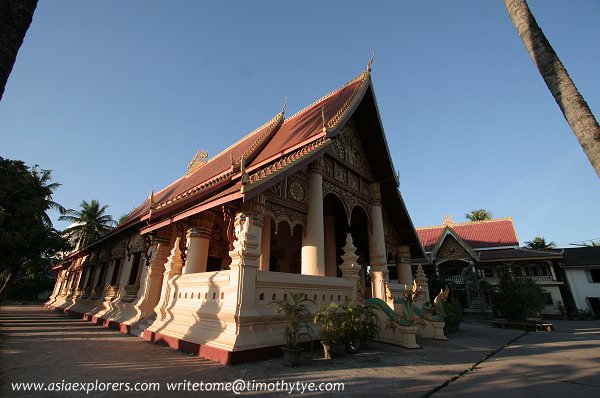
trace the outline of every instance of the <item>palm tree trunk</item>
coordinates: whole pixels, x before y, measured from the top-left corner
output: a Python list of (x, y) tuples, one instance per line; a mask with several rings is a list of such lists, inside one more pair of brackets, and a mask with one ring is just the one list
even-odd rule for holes
[(8, 78), (11, 72), (19, 50), (24, 39), (26, 33), (32, 21), (33, 15), (39, 0), (0, 0), (0, 101), (3, 95)]
[(559, 107), (597, 174), (600, 178), (600, 127), (586, 102), (580, 94), (565, 68), (538, 25), (525, 0), (504, 0), (505, 5), (518, 33)]

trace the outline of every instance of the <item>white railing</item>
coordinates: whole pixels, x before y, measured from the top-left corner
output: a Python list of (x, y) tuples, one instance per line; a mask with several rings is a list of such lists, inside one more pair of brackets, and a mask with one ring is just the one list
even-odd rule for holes
[(348, 279), (335, 277), (315, 276), (279, 272), (263, 271), (258, 271), (257, 276), (255, 294), (255, 302), (257, 307), (265, 310), (271, 307), (274, 312), (276, 306), (268, 305), (273, 301), (289, 298), (291, 294), (298, 292), (304, 293), (307, 299), (313, 300), (315, 304), (309, 304), (311, 311), (331, 302), (344, 303), (351, 299), (353, 288), (352, 284)]

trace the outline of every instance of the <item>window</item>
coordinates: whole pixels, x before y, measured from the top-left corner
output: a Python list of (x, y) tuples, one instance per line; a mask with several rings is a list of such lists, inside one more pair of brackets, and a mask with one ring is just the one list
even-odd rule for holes
[(590, 269), (588, 270), (591, 280), (591, 282), (598, 283), (600, 283), (600, 269)]

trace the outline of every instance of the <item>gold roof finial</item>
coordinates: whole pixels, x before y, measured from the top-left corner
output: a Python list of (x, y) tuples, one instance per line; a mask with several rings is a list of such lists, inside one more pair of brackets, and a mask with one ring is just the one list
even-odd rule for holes
[(206, 151), (198, 150), (193, 159), (189, 163), (187, 168), (187, 172), (190, 173), (194, 171), (198, 168), (202, 166), (207, 163), (208, 156), (208, 152)]
[(375, 54), (375, 51), (373, 47), (372, 51), (372, 55), (368, 64), (367, 69), (368, 72), (371, 72), (373, 62)]
[(454, 223), (453, 217), (449, 214), (445, 214), (443, 220), (443, 225), (453, 225)]

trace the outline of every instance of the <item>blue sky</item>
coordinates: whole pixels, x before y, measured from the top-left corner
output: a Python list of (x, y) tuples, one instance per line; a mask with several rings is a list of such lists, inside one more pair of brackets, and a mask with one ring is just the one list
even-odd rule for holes
[[(373, 84), (394, 164), (400, 175), (400, 188), (415, 226), (439, 225), (446, 213), (463, 222), (465, 213), (478, 207), (490, 210), (495, 217), (513, 217), (521, 243), (539, 235), (565, 246), (573, 242), (600, 237), (600, 182), (521, 43), (501, 1), (301, 1), (65, 1), (40, 2), (0, 104), (0, 155), (53, 170), (54, 179), (62, 184), (54, 199), (68, 208), (77, 208), (82, 200), (99, 199), (116, 219), (143, 201), (151, 189), (158, 190), (185, 173), (186, 167), (198, 148), (216, 154), (276, 114), (288, 96), (287, 114), (292, 114), (363, 71), (374, 47)], [(529, 6), (595, 115), (600, 114), (600, 23), (600, 1), (531, 0)]]

